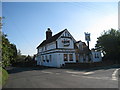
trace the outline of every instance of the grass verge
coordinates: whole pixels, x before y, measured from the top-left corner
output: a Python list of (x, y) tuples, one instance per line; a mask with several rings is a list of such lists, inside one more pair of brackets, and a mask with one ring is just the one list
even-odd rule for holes
[(0, 69), (0, 86), (3, 86), (6, 82), (6, 81), (8, 78), (8, 73), (5, 69), (1, 68)]

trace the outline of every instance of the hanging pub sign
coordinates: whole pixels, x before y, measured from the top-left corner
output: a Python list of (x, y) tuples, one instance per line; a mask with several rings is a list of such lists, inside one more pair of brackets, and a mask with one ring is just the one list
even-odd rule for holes
[(70, 44), (70, 40), (65, 39), (63, 40), (62, 41), (63, 45), (65, 46), (69, 46)]
[(86, 41), (90, 41), (90, 33), (86, 33), (85, 31), (85, 39)]

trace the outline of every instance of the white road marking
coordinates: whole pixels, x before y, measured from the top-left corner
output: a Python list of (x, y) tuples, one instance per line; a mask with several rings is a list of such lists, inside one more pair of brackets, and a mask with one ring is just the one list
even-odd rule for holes
[(61, 73), (54, 73), (58, 75)]
[(117, 79), (116, 75), (119, 69), (117, 69), (113, 72), (112, 76), (112, 80), (117, 80)]
[(83, 76), (73, 75), (71, 76), (82, 77), (87, 78), (98, 79), (102, 79), (99, 77), (93, 77)]
[(86, 75), (95, 73), (93, 72), (87, 72), (83, 74), (85, 74)]
[(54, 73), (46, 71), (42, 71), (40, 72), (52, 74)]
[(72, 74), (74, 75), (71, 76), (80, 77), (92, 79), (96, 79), (103, 80), (113, 80), (108, 77), (96, 77), (84, 76), (80, 76)]
[(78, 72), (70, 71), (66, 71), (67, 73), (78, 74), (83, 74), (88, 75), (89, 74), (93, 74), (95, 72)]
[(66, 71), (67, 73), (78, 74), (83, 74), (85, 72), (76, 72), (70, 71)]

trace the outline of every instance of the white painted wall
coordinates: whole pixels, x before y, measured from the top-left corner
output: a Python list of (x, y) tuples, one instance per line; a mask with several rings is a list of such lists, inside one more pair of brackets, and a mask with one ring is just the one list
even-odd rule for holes
[[(74, 46), (74, 42), (72, 41), (74, 41), (70, 34), (66, 31), (62, 33), (60, 37), (59, 37), (57, 41), (58, 47), (59, 48), (70, 48), (71, 49), (72, 48), (73, 50)], [(65, 43), (61, 42), (65, 40), (69, 40), (70, 41), (70, 45), (68, 46), (64, 46), (64, 44)], [(67, 36), (65, 37), (71, 37), (71, 39), (69, 38), (61, 38), (63, 37)]]
[(92, 52), (92, 58), (93, 62), (97, 62), (102, 61), (102, 59), (101, 52), (93, 51)]
[(64, 43), (61, 42), (65, 39), (63, 38), (61, 38), (57, 40), (58, 46), (58, 48), (66, 48), (73, 49), (74, 47), (73, 41), (70, 39), (66, 39), (64, 40), (69, 40), (70, 41), (70, 45), (68, 46), (64, 46)]
[[(54, 67), (61, 67), (63, 63), (64, 65), (65, 63), (64, 58), (64, 54), (68, 54), (68, 61), (65, 62), (70, 63), (76, 62), (76, 60), (75, 53), (52, 53), (50, 54), (42, 55), (37, 57), (38, 58), (37, 63), (37, 65), (49, 66)], [(73, 61), (69, 61), (69, 54), (73, 54)], [(43, 56), (44, 56), (45, 63), (44, 61), (43, 63), (42, 56)], [(52, 56), (51, 61), (50, 60), (49, 55), (51, 55)], [(46, 55), (47, 57), (47, 59), (50, 61), (48, 62), (46, 61)]]
[[(69, 55), (68, 56), (68, 61), (66, 61), (70, 63), (71, 62), (76, 62), (76, 58), (75, 53), (68, 53), (69, 52), (67, 51), (71, 51), (75, 52), (74, 47), (74, 41), (75, 41), (67, 31), (66, 31), (60, 36), (64, 36), (71, 37), (71, 38), (72, 39), (68, 38), (63, 38), (59, 37), (57, 40), (58, 49), (59, 48), (66, 48), (71, 50), (63, 50), (64, 51), (68, 52), (67, 53), (52, 53), (50, 52), (57, 51), (58, 51), (57, 49), (55, 50), (45, 52), (43, 51), (54, 49), (56, 48), (56, 41), (53, 42), (48, 44), (45, 46), (38, 48), (38, 52), (37, 63), (39, 65), (48, 66), (57, 67), (61, 67), (63, 63), (64, 64), (65, 64), (64, 59), (64, 54), (69, 54), (73, 54), (73, 61), (69, 61)], [(63, 40), (66, 39), (70, 41), (70, 45), (68, 46), (64, 46), (64, 43), (63, 45), (62, 40)], [(51, 61), (49, 59), (49, 55), (51, 55), (52, 56)], [(44, 56), (45, 63), (44, 61), (43, 63), (42, 56), (43, 56)], [(47, 57), (47, 59), (50, 61), (48, 62), (46, 61), (46, 55)], [(50, 53), (50, 54), (46, 54), (46, 53)], [(63, 51), (61, 50), (59, 50), (59, 51)], [(70, 49), (74, 49), (72, 50)], [(45, 55), (43, 55), (44, 53)]]
[(42, 47), (40, 47), (38, 48), (38, 52), (43, 52), (47, 50), (55, 49), (56, 47), (56, 42), (52, 42), (52, 43), (46, 45)]
[(56, 42), (51, 42), (53, 43), (47, 44), (47, 50), (55, 49), (56, 47)]
[(40, 55), (37, 55), (36, 59), (37, 61), (37, 65), (41, 65), (41, 60)]
[(61, 65), (66, 63), (63, 61), (63, 53), (57, 53), (57, 66), (59, 67), (63, 66)]
[[(38, 58), (41, 58), (41, 59), (37, 60), (41, 62), (42, 63), (39, 63), (39, 65), (48, 66), (57, 67), (57, 54), (55, 53), (50, 54), (42, 55), (41, 56), (41, 57)], [(43, 55), (45, 62), (42, 60), (42, 57)], [(49, 55), (51, 55), (51, 60), (50, 62), (50, 58)], [(47, 60), (46, 61), (46, 56), (47, 56)], [(49, 61), (48, 63), (47, 61), (48, 59)]]

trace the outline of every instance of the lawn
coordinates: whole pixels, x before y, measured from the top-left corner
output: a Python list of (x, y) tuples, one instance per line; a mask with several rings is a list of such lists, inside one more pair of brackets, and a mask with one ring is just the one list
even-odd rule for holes
[(0, 87), (4, 85), (5, 84), (7, 79), (8, 79), (8, 74), (6, 70), (0, 67)]

